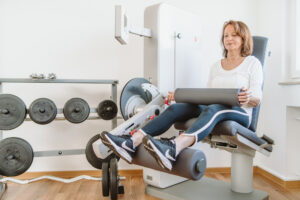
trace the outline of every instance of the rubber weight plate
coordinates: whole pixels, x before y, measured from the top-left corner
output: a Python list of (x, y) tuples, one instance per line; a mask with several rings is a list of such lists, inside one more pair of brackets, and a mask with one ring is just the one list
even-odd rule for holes
[(12, 138), (7, 138), (0, 141), (0, 174), (4, 176), (17, 176), (22, 174), (23, 173), (28, 170), (28, 169), (31, 165), (33, 161), (33, 151), (31, 145), (25, 140), (20, 138), (14, 137), (10, 137)]
[(102, 169), (102, 164), (105, 162), (109, 162), (112, 158), (116, 158), (116, 156), (118, 161), (120, 158), (115, 155), (114, 153), (110, 154), (107, 158), (103, 159), (98, 158), (94, 152), (92, 145), (94, 142), (100, 139), (100, 134), (96, 134), (98, 135), (93, 136), (88, 142), (86, 146), (85, 153), (86, 157), (88, 161), (94, 168), (98, 169)]
[(104, 197), (110, 196), (109, 195), (109, 161), (107, 162), (103, 162), (102, 165), (102, 193)]
[(0, 94), (0, 130), (10, 130), (15, 128), (21, 125), (26, 117), (27, 112), (25, 103), (18, 97), (14, 95), (10, 94)]
[(110, 194), (111, 200), (117, 200), (118, 196), (118, 191), (119, 181), (118, 170), (117, 159), (111, 159), (110, 162), (110, 171), (109, 175), (110, 181), (109, 186), (110, 184)]
[(69, 122), (74, 123), (80, 123), (84, 121), (88, 118), (90, 112), (90, 108), (87, 102), (84, 100), (80, 98), (72, 98), (66, 102), (63, 109), (63, 113), (65, 117)]
[(104, 119), (105, 120), (110, 120), (116, 117), (118, 112), (118, 108), (115, 102), (111, 100), (105, 100), (101, 102), (100, 102), (97, 108), (97, 112), (100, 118)]
[(128, 113), (126, 113), (126, 106), (130, 98), (135, 95), (139, 95), (146, 103), (149, 103), (151, 101), (152, 97), (150, 93), (149, 92), (145, 92), (141, 86), (144, 83), (150, 83), (149, 81), (143, 78), (134, 78), (127, 82), (125, 86), (123, 88), (121, 94), (120, 101), (120, 105), (121, 113), (125, 121), (126, 120), (129, 118)]
[(47, 98), (39, 98), (32, 102), (29, 108), (29, 115), (32, 120), (33, 121), (39, 124), (47, 124), (53, 121), (55, 118), (57, 114), (57, 108), (54, 102), (51, 100)]

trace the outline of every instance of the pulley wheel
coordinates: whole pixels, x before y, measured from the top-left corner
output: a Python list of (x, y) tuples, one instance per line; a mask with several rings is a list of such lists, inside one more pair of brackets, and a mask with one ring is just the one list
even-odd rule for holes
[(104, 119), (105, 120), (110, 120), (116, 117), (117, 116), (118, 108), (115, 102), (111, 100), (105, 100), (101, 102), (100, 102), (97, 108), (97, 112), (100, 118)]
[(14, 137), (10, 137), (12, 138), (7, 138), (0, 141), (0, 174), (4, 176), (16, 176), (20, 175), (28, 170), (32, 163), (34, 154), (31, 145), (25, 140), (20, 138)]
[(65, 117), (69, 122), (74, 123), (80, 123), (84, 121), (88, 118), (90, 112), (90, 108), (87, 102), (84, 100), (80, 98), (72, 98), (66, 102), (63, 109), (63, 113)]
[(22, 124), (26, 117), (27, 112), (25, 103), (18, 97), (14, 95), (10, 94), (0, 94), (0, 130), (10, 130), (16, 128)]
[(54, 102), (51, 100), (47, 98), (39, 98), (32, 102), (29, 108), (29, 115), (32, 120), (33, 121), (39, 124), (47, 124), (53, 121), (55, 118), (57, 114), (57, 108)]
[(118, 196), (118, 191), (119, 181), (118, 170), (117, 159), (114, 158), (110, 160), (110, 170), (109, 175), (110, 181), (109, 186), (110, 184), (110, 194), (111, 200), (117, 200)]
[[(104, 159), (98, 158), (94, 152), (92, 145), (94, 142), (100, 139), (100, 134), (96, 134), (98, 135), (93, 136), (88, 142), (86, 146), (85, 153), (86, 157), (88, 161), (94, 168), (98, 169), (102, 169), (103, 163), (105, 162), (109, 162), (112, 158), (116, 158), (116, 155), (113, 153), (112, 153), (107, 157)], [(118, 160), (121, 158), (117, 157)]]
[(150, 102), (152, 98), (151, 94), (149, 92), (145, 92), (141, 86), (144, 83), (150, 83), (149, 81), (143, 78), (134, 78), (127, 82), (125, 86), (123, 88), (121, 93), (120, 102), (120, 107), (121, 113), (125, 121), (131, 117), (132, 113), (128, 113), (126, 108), (127, 108), (131, 98), (134, 96), (138, 96), (141, 101), (140, 103), (146, 104)]
[(107, 162), (103, 162), (102, 165), (102, 193), (104, 197), (110, 196), (109, 195), (109, 178), (110, 180), (109, 175), (109, 161)]

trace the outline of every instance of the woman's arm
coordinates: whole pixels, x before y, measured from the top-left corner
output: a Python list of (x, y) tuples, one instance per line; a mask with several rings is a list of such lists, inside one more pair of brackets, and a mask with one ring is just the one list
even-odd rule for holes
[(255, 97), (251, 97), (248, 103), (246, 104), (250, 107), (255, 107), (259, 105), (260, 103), (260, 99)]
[(175, 101), (174, 94), (174, 92), (169, 91), (168, 94), (167, 98), (168, 102)]
[(256, 61), (252, 67), (251, 65), (250, 81), (249, 79), (250, 84), (249, 85), (249, 89), (247, 89), (244, 87), (242, 88), (242, 92), (238, 95), (239, 101), (241, 105), (246, 105), (250, 107), (255, 107), (259, 105), (261, 101), (262, 95), (263, 74), (261, 63), (257, 59)]
[(260, 99), (251, 95), (251, 92), (244, 88), (242, 88), (242, 92), (239, 93), (238, 98), (240, 104), (242, 105), (246, 105), (250, 107), (255, 107), (259, 105), (260, 103)]

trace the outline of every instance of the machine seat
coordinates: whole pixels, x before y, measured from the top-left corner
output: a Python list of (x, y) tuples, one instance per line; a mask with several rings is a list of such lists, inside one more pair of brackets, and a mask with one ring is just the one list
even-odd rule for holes
[[(246, 138), (252, 142), (259, 146), (263, 145), (267, 145), (263, 148), (271, 153), (273, 149), (272, 144), (265, 140), (257, 136), (255, 132), (254, 132), (234, 121), (227, 120), (229, 121), (224, 121), (217, 124), (214, 128), (210, 135), (219, 135), (234, 136), (238, 134)], [(179, 130), (186, 130), (195, 122), (197, 118), (193, 118), (185, 122), (176, 122), (174, 125), (175, 128)]]

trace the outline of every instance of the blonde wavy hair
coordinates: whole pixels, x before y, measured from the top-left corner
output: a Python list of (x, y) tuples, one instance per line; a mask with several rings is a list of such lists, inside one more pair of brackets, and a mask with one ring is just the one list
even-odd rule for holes
[(237, 21), (232, 20), (225, 22), (223, 26), (222, 35), (221, 41), (223, 49), (223, 55), (226, 59), (228, 52), (225, 48), (224, 43), (224, 33), (225, 29), (228, 25), (232, 25), (234, 28), (234, 29), (238, 36), (240, 36), (242, 39), (242, 45), (241, 52), (241, 56), (245, 57), (251, 55), (253, 50), (253, 40), (249, 29), (246, 24), (240, 21)]

